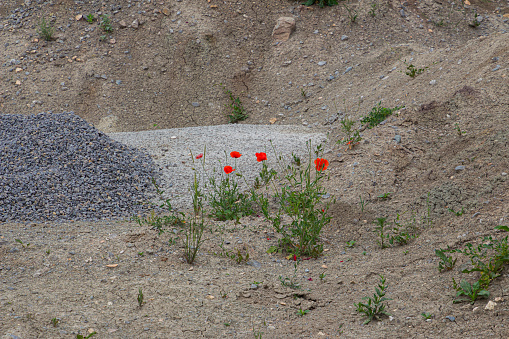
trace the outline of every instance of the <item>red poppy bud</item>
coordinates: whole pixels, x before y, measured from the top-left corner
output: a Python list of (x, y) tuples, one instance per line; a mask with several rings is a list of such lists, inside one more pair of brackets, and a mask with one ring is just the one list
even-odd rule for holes
[(203, 153), (201, 153), (197, 155), (196, 158), (197, 159), (199, 159), (203, 157)]
[(293, 260), (296, 261), (297, 261), (297, 257), (294, 253)]

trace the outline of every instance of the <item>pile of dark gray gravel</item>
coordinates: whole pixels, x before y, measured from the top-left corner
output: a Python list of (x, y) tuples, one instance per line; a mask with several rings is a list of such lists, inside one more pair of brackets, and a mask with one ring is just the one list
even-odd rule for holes
[(0, 115), (0, 222), (10, 221), (27, 222), (78, 220), (116, 219), (143, 212), (146, 207), (141, 204), (149, 199), (152, 191), (151, 178), (155, 176), (155, 166), (150, 156), (136, 149), (114, 141), (72, 112), (66, 112), (57, 114), (43, 113), (28, 116), (16, 115)]

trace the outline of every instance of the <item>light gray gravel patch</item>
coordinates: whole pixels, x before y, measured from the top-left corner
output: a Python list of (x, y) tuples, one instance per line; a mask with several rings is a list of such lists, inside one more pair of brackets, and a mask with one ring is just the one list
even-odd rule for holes
[[(203, 183), (208, 177), (218, 173), (226, 165), (230, 165), (236, 169), (235, 173), (241, 173), (249, 184), (253, 183), (262, 166), (256, 159), (255, 153), (266, 152), (268, 159), (269, 168), (277, 165), (275, 156), (271, 145), (271, 141), (280, 155), (285, 159), (290, 160), (293, 153), (303, 158), (307, 155), (306, 142), (310, 140), (313, 148), (319, 144), (324, 144), (326, 140), (326, 133), (316, 132), (310, 132), (308, 128), (304, 128), (300, 126), (282, 126), (244, 125), (224, 125), (135, 132), (112, 133), (108, 134), (112, 139), (127, 145), (147, 152), (153, 159), (160, 172), (160, 187), (164, 192), (164, 198), (170, 198), (174, 208), (190, 208), (191, 199), (189, 187), (193, 179), (193, 167), (197, 170)], [(205, 153), (205, 172), (198, 160), (192, 161), (191, 152), (195, 158), (199, 153)], [(235, 161), (229, 154), (233, 151), (238, 151), (243, 155)]]

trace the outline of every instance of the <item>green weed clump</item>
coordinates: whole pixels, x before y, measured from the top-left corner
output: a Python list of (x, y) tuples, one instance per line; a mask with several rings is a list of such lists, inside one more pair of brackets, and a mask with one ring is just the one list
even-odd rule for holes
[(390, 314), (384, 309), (388, 306), (383, 302), (393, 300), (385, 297), (386, 293), (387, 286), (385, 284), (386, 280), (383, 275), (380, 275), (380, 281), (377, 288), (375, 286), (375, 292), (372, 297), (363, 297), (362, 299), (367, 301), (367, 303), (363, 303), (361, 302), (354, 304), (357, 308), (357, 312), (364, 314), (367, 318), (363, 324), (368, 324), (374, 319), (379, 320), (381, 316), (385, 315), (390, 316)]
[(45, 17), (42, 17), (39, 22), (37, 32), (41, 38), (47, 41), (49, 41), (53, 40), (54, 28), (50, 23)]
[(248, 118), (248, 114), (245, 109), (239, 97), (234, 96), (231, 90), (227, 89), (222, 83), (218, 84), (223, 87), (223, 91), (228, 97), (230, 101), (229, 103), (225, 105), (228, 109), (227, 117), (228, 117), (230, 123), (235, 123), (246, 120)]
[(318, 4), (320, 8), (322, 8), (326, 6), (333, 6), (338, 4), (338, 1), (336, 0), (308, 0), (303, 4), (306, 6), (311, 6), (316, 3)]
[(368, 116), (362, 118), (360, 123), (367, 125), (366, 128), (370, 129), (377, 126), (394, 112), (405, 107), (403, 106), (399, 106), (392, 108), (386, 108), (381, 106), (381, 101), (369, 112)]
[[(284, 182), (281, 186), (274, 184), (275, 197), (279, 206), (276, 215), (269, 215), (268, 210), (262, 209), (266, 219), (270, 221), (276, 231), (282, 235), (278, 245), (268, 250), (273, 252), (282, 251), (299, 256), (305, 256), (318, 257), (323, 251), (323, 245), (318, 242), (322, 228), (329, 223), (331, 218), (327, 214), (332, 199), (325, 203), (322, 202), (323, 197), (328, 197), (327, 193), (322, 185), (322, 181), (326, 178), (325, 171), (329, 164), (327, 160), (319, 157), (324, 152), (320, 144), (314, 152), (308, 141), (308, 161), (306, 165), (302, 164), (300, 158), (293, 157), (296, 161), (284, 168), (280, 163), (282, 175)], [(284, 221), (283, 215), (289, 216), (291, 220), (289, 223)]]

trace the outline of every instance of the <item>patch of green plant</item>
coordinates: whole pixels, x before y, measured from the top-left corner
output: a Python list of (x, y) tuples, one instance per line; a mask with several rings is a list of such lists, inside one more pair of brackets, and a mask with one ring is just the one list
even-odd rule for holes
[(365, 208), (370, 202), (371, 201), (367, 201), (363, 199), (361, 195), (359, 195), (361, 211), (361, 213), (363, 213)]
[(421, 314), (425, 320), (428, 320), (432, 318), (433, 316), (434, 315), (428, 312), (422, 312)]
[(144, 294), (143, 296), (142, 288), (139, 288), (139, 292), (137, 297), (138, 305), (141, 308), (142, 307), (144, 303), (143, 298), (144, 300)]
[(309, 311), (310, 310), (305, 310), (299, 309), (297, 313), (299, 316), (303, 316), (307, 314)]
[(405, 59), (403, 62), (406, 66), (406, 69), (405, 74), (411, 77), (411, 78), (415, 78), (418, 75), (422, 73), (427, 69), (430, 67), (426, 66), (423, 68), (418, 68), (416, 67), (412, 64), (407, 63)]
[(26, 249), (27, 248), (30, 246), (30, 243), (25, 244), (22, 240), (18, 239), (15, 239), (16, 242), (20, 244), (21, 244), (22, 248)]
[(320, 272), (319, 277), (320, 281), (323, 283), (326, 276), (325, 271), (321, 273)]
[(266, 161), (262, 161), (262, 168), (260, 172), (258, 177), (255, 178), (255, 182), (254, 185), (255, 189), (259, 189), (262, 185), (267, 186), (270, 182), (277, 174), (277, 172), (273, 169), (268, 170), (268, 166)]
[(94, 19), (95, 19), (93, 14), (88, 14), (85, 18), (88, 23), (93, 23)]
[(385, 284), (386, 280), (383, 275), (380, 275), (380, 281), (377, 288), (375, 286), (375, 292), (372, 297), (363, 297), (362, 299), (367, 301), (367, 303), (358, 302), (358, 304), (354, 304), (357, 308), (357, 312), (364, 314), (367, 318), (363, 324), (368, 324), (374, 319), (379, 320), (381, 316), (385, 315), (390, 316), (390, 314), (384, 309), (388, 306), (384, 302), (393, 299), (385, 298), (387, 286)]
[(355, 125), (355, 121), (347, 118), (344, 119), (340, 121), (342, 130), (346, 135), (346, 137), (342, 138), (343, 139), (337, 141), (338, 144), (343, 144), (348, 145), (348, 149), (352, 149), (354, 145), (358, 144), (362, 139), (362, 138), (358, 129), (352, 130), (353, 126)]
[(375, 2), (371, 3), (371, 8), (369, 12), (368, 13), (370, 16), (375, 17), (376, 17), (376, 11), (378, 8), (378, 4)]
[(324, 8), (326, 6), (331, 6), (339, 4), (337, 0), (308, 0), (303, 4), (306, 6), (311, 6), (316, 3), (318, 4), (320, 8)]
[(345, 4), (343, 4), (348, 13), (348, 17), (349, 17), (351, 23), (355, 23), (357, 18), (358, 18), (358, 12), (354, 9), (349, 7)]
[[(493, 239), (492, 235), (483, 238), (482, 243), (475, 247), (470, 243), (467, 243), (464, 249), (451, 249), (449, 248), (445, 251), (452, 253), (456, 252), (468, 256), (471, 262), (472, 268), (463, 270), (462, 273), (480, 272), (479, 284), (482, 289), (488, 288), (491, 281), (500, 276), (505, 264), (509, 263), (509, 251), (508, 236), (500, 239)], [(498, 226), (494, 228), (496, 229), (504, 231), (509, 231), (508, 226)]]
[(231, 220), (238, 220), (243, 217), (254, 214), (254, 211), (251, 200), (248, 194), (241, 193), (237, 181), (232, 177), (236, 174), (226, 174), (226, 176), (221, 173), (221, 179), (219, 183), (217, 183), (216, 178), (212, 176), (209, 179), (211, 190), (209, 194), (209, 204), (211, 208), (210, 215), (220, 221)]
[(471, 23), (470, 22), (470, 26), (475, 28), (479, 26), (481, 24), (479, 20), (478, 21), (478, 16), (477, 12), (474, 11), (474, 17)]
[[(457, 292), (456, 297), (465, 296), (469, 302), (473, 305), (478, 298), (489, 298), (489, 292), (481, 287), (480, 281), (477, 281), (473, 284), (468, 283), (465, 279), (461, 280), (459, 286), (453, 278), (453, 287)], [(462, 299), (458, 299), (453, 301), (453, 303), (460, 303), (466, 301)]]
[(457, 216), (461, 216), (464, 214), (464, 210), (462, 207), (460, 211), (454, 211), (454, 209), (453, 208), (449, 208), (448, 211), (449, 211), (456, 215)]
[(141, 226), (144, 224), (151, 226), (152, 229), (157, 230), (159, 235), (165, 232), (165, 226), (180, 226), (184, 224), (184, 220), (185, 214), (181, 212), (177, 212), (171, 205), (170, 199), (164, 199), (163, 197), (164, 191), (160, 190), (160, 189), (156, 182), (155, 178), (151, 178), (152, 182), (160, 201), (162, 202), (158, 207), (168, 209), (169, 215), (165, 215), (161, 216), (157, 215), (155, 211), (151, 209), (150, 216), (145, 217), (135, 216), (131, 217), (131, 220), (135, 221)]
[(100, 26), (102, 30), (109, 33), (113, 32), (113, 28), (111, 23), (110, 16), (106, 14), (103, 14), (101, 17)]
[(380, 195), (377, 197), (383, 201), (389, 200), (391, 197), (392, 192), (387, 192), (385, 193)]
[(227, 89), (222, 83), (218, 84), (223, 87), (224, 92), (229, 98), (230, 102), (224, 106), (230, 109), (227, 114), (228, 120), (229, 118), (229, 123), (235, 123), (246, 120), (248, 118), (248, 114), (245, 109), (239, 97), (234, 96), (231, 90)]
[(224, 248), (224, 240), (221, 245), (218, 246), (221, 248), (222, 252), (218, 254), (219, 256), (229, 258), (234, 261), (238, 264), (240, 264), (243, 262), (247, 262), (249, 259), (249, 254), (247, 250), (243, 254), (240, 248), (238, 248), (232, 252)]
[(378, 243), (382, 250), (383, 249), (389, 247), (389, 245), (383, 241), (389, 236), (385, 233), (386, 231), (385, 227), (387, 226), (386, 223), (387, 218), (385, 217), (380, 217), (373, 221), (374, 222), (376, 226), (375, 225), (374, 230), (377, 234), (379, 238)]
[(350, 240), (352, 241), (347, 241), (346, 243), (346, 247), (351, 248), (355, 247), (356, 241), (354, 240)]
[(452, 256), (446, 255), (442, 249), (436, 249), (435, 252), (436, 256), (440, 257), (440, 261), (438, 266), (438, 270), (441, 272), (444, 270), (452, 270), (456, 264), (457, 258), (453, 260)]
[(38, 25), (37, 32), (39, 36), (43, 39), (47, 41), (49, 41), (53, 40), (54, 28), (50, 23), (45, 17), (42, 17), (39, 22)]
[(392, 108), (386, 108), (381, 106), (381, 101), (369, 112), (368, 116), (361, 118), (361, 124), (366, 125), (367, 128), (370, 129), (377, 126), (394, 112), (406, 106), (399, 106)]
[(306, 98), (307, 94), (305, 90), (302, 88), (301, 89), (301, 96), (304, 98)]
[[(265, 218), (271, 222), (275, 230), (283, 236), (278, 241), (278, 248), (290, 254), (295, 254), (299, 257), (304, 256), (319, 257), (323, 251), (323, 245), (319, 243), (322, 228), (329, 223), (331, 218), (327, 213), (333, 200), (333, 196), (325, 204), (322, 200), (327, 193), (322, 185), (322, 181), (327, 175), (323, 172), (327, 169), (328, 161), (319, 157), (323, 152), (322, 145), (318, 145), (313, 152), (311, 143), (307, 141), (308, 155), (308, 164), (300, 166), (290, 163), (285, 168), (278, 157), (278, 163), (281, 169), (280, 173), (285, 182), (280, 185), (274, 183), (275, 198), (278, 204), (278, 211), (272, 215), (264, 211)], [(290, 221), (285, 222), (284, 214), (289, 217)], [(314, 167), (312, 165), (314, 159)]]
[(84, 336), (84, 335), (78, 333), (76, 339), (88, 339), (97, 334), (95, 331), (89, 334), (85, 337)]
[(53, 327), (58, 327), (59, 319), (58, 319), (55, 317), (51, 319), (51, 323)]
[(279, 276), (279, 280), (280, 280), (282, 286), (289, 287), (293, 289), (299, 289), (301, 288), (300, 284), (296, 281), (297, 277), (297, 271), (300, 260), (301, 259), (297, 260), (295, 254), (294, 257), (295, 259), (293, 277), (289, 278), (287, 277)]
[(459, 123), (455, 123), (455, 129), (458, 135), (459, 136), (463, 136), (461, 135), (466, 134), (466, 131), (462, 131), (460, 127)]
[(182, 242), (184, 246), (184, 255), (188, 264), (192, 264), (193, 263), (200, 248), (203, 244), (205, 240), (203, 237), (203, 233), (205, 229), (205, 225), (203, 217), (199, 218), (195, 217), (188, 219), (187, 226), (183, 229), (184, 235)]

